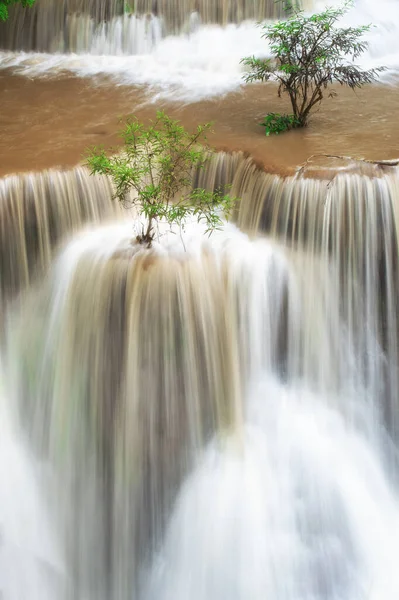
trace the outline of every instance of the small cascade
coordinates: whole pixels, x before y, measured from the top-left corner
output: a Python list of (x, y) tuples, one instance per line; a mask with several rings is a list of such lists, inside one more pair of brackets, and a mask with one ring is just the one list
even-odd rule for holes
[(137, 0), (136, 4), (138, 13), (143, 13), (155, 10), (156, 14), (163, 16), (171, 31), (176, 32), (188, 21), (190, 15), (194, 11), (199, 15), (203, 23), (215, 23), (223, 25), (230, 23), (240, 23), (246, 20), (260, 20), (277, 18), (283, 14), (282, 8), (275, 3), (269, 0), (256, 0), (255, 2), (246, 0), (189, 0), (189, 2), (183, 2), (180, 0)]
[[(68, 51), (87, 52), (96, 55), (120, 55), (125, 54), (130, 55), (149, 54), (162, 39), (162, 23), (158, 18), (150, 14), (144, 17), (137, 17), (133, 15), (126, 15), (121, 17), (117, 17), (108, 22), (103, 22), (95, 26), (92, 20), (88, 21), (87, 36), (83, 45), (79, 49), (78, 45), (82, 38), (79, 33), (79, 22), (82, 17), (71, 16), (75, 21), (70, 29), (75, 33), (73, 42), (69, 44)], [(61, 51), (68, 50), (64, 47)]]
[(48, 172), (9, 176), (0, 180), (0, 287), (2, 299), (12, 298), (27, 286), (36, 276), (40, 276), (49, 265), (60, 242), (83, 225), (115, 216), (119, 210), (118, 204), (111, 201), (112, 191), (110, 183), (104, 178), (91, 177), (86, 169), (78, 167), (70, 171), (53, 170)]
[[(186, 31), (193, 31), (193, 25), (197, 28), (199, 23), (214, 24), (240, 23), (246, 20), (258, 21), (267, 18), (277, 18), (283, 14), (281, 7), (272, 0), (259, 0), (255, 2), (244, 0), (201, 0), (186, 2), (179, 0), (138, 0), (125, 4), (121, 1), (113, 0), (37, 0), (34, 7), (27, 11), (18, 6), (10, 8), (11, 17), (6, 25), (0, 24), (0, 47), (10, 50), (49, 52), (71, 52), (88, 53), (96, 51), (101, 54), (119, 54), (121, 49), (127, 54), (136, 54), (139, 47), (139, 54), (152, 48), (142, 44), (143, 35), (147, 35), (149, 27), (152, 42), (159, 39), (162, 24), (165, 34), (176, 34)], [(107, 42), (97, 47), (94, 40), (102, 31), (106, 36)]]
[(253, 234), (263, 233), (306, 255), (311, 266), (316, 255), (332, 262), (337, 268), (329, 274), (336, 277), (336, 284), (340, 289), (339, 299), (340, 311), (356, 351), (356, 368), (361, 379), (365, 380), (372, 397), (379, 396), (384, 398), (385, 420), (396, 435), (399, 431), (398, 403), (399, 391), (399, 361), (398, 346), (399, 324), (398, 232), (399, 168), (395, 166), (340, 161), (332, 168), (321, 165), (299, 171), (296, 176), (285, 179), (265, 173), (256, 166), (253, 161), (239, 153), (231, 155), (219, 153), (212, 160), (207, 170), (199, 173), (194, 185), (215, 188), (228, 184), (234, 196), (241, 198), (237, 219), (239, 227)]
[[(46, 23), (36, 27), (22, 30), (15, 34), (15, 40), (11, 41), (13, 34), (13, 25), (6, 31), (10, 39), (4, 43), (9, 49), (44, 51), (54, 53), (69, 53), (118, 56), (119, 55), (132, 55), (149, 54), (160, 41), (162, 37), (162, 21), (157, 17), (151, 14), (140, 16), (129, 14), (114, 17), (109, 20), (96, 21), (90, 14), (82, 13), (66, 14), (61, 26), (57, 29)], [(19, 36), (23, 36), (22, 40)]]
[(122, 55), (132, 55), (149, 54), (162, 39), (162, 23), (158, 18), (151, 14), (144, 16), (126, 15), (114, 18), (109, 21), (103, 21), (96, 23), (93, 18), (88, 15), (78, 15), (74, 13), (67, 17), (63, 31), (52, 43), (51, 52), (71, 52), (80, 54), (107, 55), (117, 56)]
[[(271, 0), (202, 0), (192, 1), (173, 0), (118, 2), (102, 0), (37, 0), (33, 8), (28, 10), (21, 8), (20, 4), (10, 7), (10, 17), (6, 23), (0, 24), (0, 70), (30, 77), (62, 77), (67, 72), (82, 77), (100, 77), (104, 83), (111, 79), (128, 86), (146, 86), (149, 95), (157, 99), (169, 99), (191, 102), (224, 94), (239, 88), (243, 83), (243, 66), (240, 61), (245, 56), (264, 57), (270, 51), (256, 23), (263, 20), (283, 18), (282, 3)], [(381, 84), (397, 80), (399, 60), (397, 23), (399, 16), (396, 0), (383, 0), (377, 11), (368, 0), (359, 0), (343, 21), (343, 25), (356, 26), (371, 22), (376, 25), (367, 35), (370, 46), (361, 58), (361, 67), (369, 68), (385, 65), (388, 70), (381, 75)], [(325, 1), (307, 0), (301, 3), (306, 11), (325, 8)]]

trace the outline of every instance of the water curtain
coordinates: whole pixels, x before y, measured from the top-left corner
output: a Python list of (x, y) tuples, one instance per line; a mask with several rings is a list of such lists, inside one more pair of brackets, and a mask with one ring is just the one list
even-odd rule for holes
[(35, 6), (29, 11), (16, 7), (10, 10), (11, 17), (7, 24), (0, 25), (0, 46), (6, 49), (15, 50), (49, 52), (84, 52), (112, 54), (135, 54), (149, 52), (165, 34), (189, 33), (201, 23), (206, 24), (215, 23), (224, 25), (228, 23), (240, 23), (245, 20), (262, 20), (266, 18), (277, 18), (283, 14), (280, 5), (273, 0), (193, 0), (188, 2), (181, 0), (134, 0), (125, 3), (120, 0), (37, 0)]
[[(320, 169), (285, 179), (262, 172), (244, 155), (220, 153), (193, 179), (208, 189), (232, 184), (232, 193), (242, 198), (235, 219), (244, 233), (231, 224), (207, 239), (197, 224), (187, 224), (184, 247), (178, 233), (165, 230), (150, 252), (134, 245), (131, 221), (118, 218), (113, 224), (90, 225), (67, 241), (65, 231), (76, 228), (69, 216), (53, 214), (67, 182), (74, 190), (84, 188), (89, 221), (109, 218), (109, 183), (90, 178), (86, 171), (4, 180), (8, 190), (21, 188), (18, 204), (8, 198), (1, 223), (19, 234), (5, 240), (1, 258), (6, 265), (19, 247), (16, 283), (9, 273), (2, 294), (22, 293), (6, 310), (3, 340), (8, 410), (29, 451), (25, 459), (31, 470), (40, 469), (40, 497), (57, 556), (57, 563), (32, 569), (42, 590), (37, 598), (107, 600), (217, 600), (226, 594), (235, 599), (334, 600), (338, 597), (356, 600), (369, 590), (373, 598), (388, 598), (386, 587), (399, 593), (395, 562), (399, 516), (394, 490), (397, 473), (397, 338), (397, 223), (398, 175), (396, 167), (373, 167), (365, 174)], [(51, 182), (53, 194), (32, 194), (32, 182)], [(6, 526), (2, 554), (12, 555), (12, 534)], [(88, 211), (97, 196), (104, 199), (104, 214)], [(67, 213), (82, 194), (68, 194)], [(34, 277), (28, 277), (32, 267), (21, 267), (32, 252)], [(24, 546), (26, 533), (22, 530), (17, 544)], [(43, 261), (37, 248), (47, 248)], [(48, 198), (41, 212), (39, 198)], [(65, 240), (54, 260), (55, 248)], [(27, 493), (32, 484), (25, 478)]]

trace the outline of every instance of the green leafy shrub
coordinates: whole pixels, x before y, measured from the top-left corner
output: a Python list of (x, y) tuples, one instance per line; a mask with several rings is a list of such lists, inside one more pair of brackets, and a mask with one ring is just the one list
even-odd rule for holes
[(265, 132), (266, 136), (273, 134), (277, 135), (284, 132), (297, 127), (300, 127), (300, 121), (293, 115), (282, 114), (276, 113), (268, 113), (264, 118), (261, 125), (265, 127)]
[(94, 148), (88, 153), (87, 162), (92, 174), (102, 174), (111, 177), (115, 187), (115, 197), (127, 208), (134, 206), (145, 220), (141, 234), (137, 236), (137, 242), (151, 246), (156, 234), (157, 225), (161, 221), (182, 227), (187, 217), (192, 216), (206, 225), (206, 233), (210, 233), (221, 227), (223, 215), (228, 217), (236, 201), (221, 190), (209, 191), (200, 188), (192, 189), (193, 172), (203, 167), (210, 156), (205, 143), (210, 124), (199, 125), (194, 133), (189, 133), (178, 121), (170, 119), (164, 112), (158, 112), (156, 118), (147, 128), (135, 118), (128, 120), (121, 134), (124, 144), (122, 151), (110, 157), (103, 148)]
[(31, 7), (35, 4), (35, 0), (0, 0), (0, 20), (5, 21), (8, 19), (9, 14), (8, 10), (9, 6), (13, 5), (14, 4), (20, 4), (24, 7)]
[[(290, 3), (285, 2), (285, 6), (289, 11), (288, 20), (264, 24), (262, 37), (268, 42), (272, 58), (266, 59), (247, 57), (241, 61), (249, 70), (244, 76), (245, 82), (262, 81), (275, 81), (279, 82), (278, 93), (279, 98), (284, 93), (289, 95), (294, 115), (300, 126), (306, 126), (311, 112), (319, 105), (330, 85), (336, 83), (355, 89), (376, 81), (383, 67), (367, 70), (361, 69), (355, 62), (369, 46), (363, 37), (371, 29), (370, 25), (358, 27), (338, 27), (337, 23), (353, 5), (353, 0), (347, 0), (340, 8), (327, 8), (318, 14), (306, 15)], [(329, 96), (336, 96), (335, 92), (330, 89)]]

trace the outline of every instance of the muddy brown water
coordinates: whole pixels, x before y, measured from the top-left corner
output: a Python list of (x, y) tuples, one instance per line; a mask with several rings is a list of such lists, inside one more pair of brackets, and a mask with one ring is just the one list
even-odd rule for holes
[(320, 153), (346, 155), (374, 160), (399, 159), (399, 86), (370, 86), (355, 93), (344, 88), (338, 89), (339, 96), (334, 99), (326, 99), (306, 129), (267, 138), (259, 124), (264, 113), (289, 111), (288, 102), (278, 99), (274, 84), (248, 86), (220, 98), (181, 105), (176, 102), (160, 102), (154, 104), (143, 88), (122, 86), (108, 80), (95, 80), (72, 77), (31, 79), (5, 72), (0, 75), (0, 175), (17, 172), (43, 169), (53, 167), (69, 167), (81, 162), (87, 148), (94, 145), (103, 145), (109, 149), (117, 146), (121, 119), (129, 114), (134, 114), (144, 121), (154, 117), (156, 110), (161, 108), (174, 118), (178, 118), (189, 128), (203, 122), (214, 121), (214, 132), (209, 141), (215, 149), (241, 150), (250, 154), (269, 171), (285, 174), (314, 154)]

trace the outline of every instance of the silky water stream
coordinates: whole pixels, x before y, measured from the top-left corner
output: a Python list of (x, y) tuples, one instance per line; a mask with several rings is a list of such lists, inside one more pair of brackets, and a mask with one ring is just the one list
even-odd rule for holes
[(86, 600), (264, 600), (390, 600), (399, 596), (399, 572), (396, 565), (399, 542), (398, 466), (397, 457), (398, 425), (397, 212), (399, 181), (396, 168), (373, 167), (368, 174), (339, 173), (331, 180), (303, 175), (284, 180), (258, 171), (248, 158), (220, 154), (199, 176), (205, 188), (229, 183), (241, 199), (236, 222), (207, 238), (198, 224), (187, 224), (183, 242), (178, 232), (163, 231), (151, 251), (134, 246), (132, 221), (111, 205), (108, 181), (91, 179), (84, 169), (10, 178), (2, 182), (2, 359), (0, 461), (0, 583), (3, 599)]

